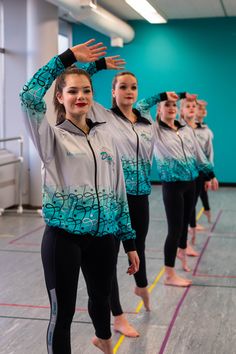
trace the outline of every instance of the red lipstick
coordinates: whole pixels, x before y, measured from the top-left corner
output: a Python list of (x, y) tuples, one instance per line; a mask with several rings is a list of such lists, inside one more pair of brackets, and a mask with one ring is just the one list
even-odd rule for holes
[(83, 107), (87, 105), (86, 103), (82, 102), (80, 103), (76, 103), (76, 106), (81, 107)]

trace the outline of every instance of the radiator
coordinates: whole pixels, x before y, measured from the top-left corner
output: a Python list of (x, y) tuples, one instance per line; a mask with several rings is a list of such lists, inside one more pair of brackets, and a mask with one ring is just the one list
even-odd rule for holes
[(13, 162), (18, 158), (14, 154), (6, 149), (0, 149), (0, 164), (6, 164), (6, 165), (0, 167), (0, 209), (4, 209), (12, 206), (18, 204), (18, 189), (17, 185), (18, 173), (19, 164), (17, 163), (7, 164)]
[[(19, 136), (15, 137), (0, 139), (0, 143), (17, 142), (19, 147), (19, 152), (18, 156), (15, 155), (10, 151), (5, 148), (0, 150), (0, 216), (7, 212), (8, 213), (14, 212), (12, 213), (22, 214), (23, 212), (32, 213), (37, 213), (41, 218), (42, 214), (41, 209), (36, 210), (28, 209), (30, 210), (23, 209), (22, 201), (23, 171), (23, 138)], [(15, 205), (17, 206), (17, 208), (6, 209)]]

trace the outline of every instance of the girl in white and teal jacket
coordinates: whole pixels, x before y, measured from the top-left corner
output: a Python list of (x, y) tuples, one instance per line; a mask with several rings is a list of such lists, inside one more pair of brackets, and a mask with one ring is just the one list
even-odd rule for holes
[[(47, 337), (48, 353), (64, 354), (71, 353), (70, 328), (74, 316), (78, 278), (81, 265), (85, 278), (89, 296), (89, 312), (95, 328), (94, 344), (105, 353), (112, 354), (110, 322), (110, 306), (109, 302), (112, 280), (116, 265), (115, 237), (122, 241), (131, 263), (127, 273), (133, 274), (138, 270), (139, 262), (134, 242), (135, 233), (132, 229), (130, 220), (122, 167), (116, 145), (106, 129), (106, 123), (96, 123), (91, 120), (88, 113), (93, 101), (92, 84), (87, 72), (71, 66), (75, 61), (95, 61), (104, 51), (101, 42), (92, 46), (93, 39), (83, 44), (75, 46), (58, 56), (54, 57), (33, 76), (24, 86), (20, 96), (28, 131), (39, 154), (42, 161), (43, 215), (46, 225), (42, 243), (42, 256), (45, 278), (51, 306), (51, 315)], [(57, 126), (51, 126), (46, 119), (46, 106), (43, 98), (55, 79), (54, 103), (57, 114)]]
[[(206, 180), (210, 180), (215, 176), (211, 165), (206, 159), (191, 128), (185, 124), (184, 126), (176, 119), (177, 111), (177, 102), (178, 96), (174, 92), (171, 101), (166, 95), (166, 100), (160, 103), (158, 113), (158, 120), (154, 123), (155, 139), (155, 154), (159, 178), (162, 183), (163, 199), (167, 218), (168, 228), (168, 233), (165, 244), (164, 251), (165, 261), (166, 285), (181, 286), (189, 286), (191, 281), (177, 275), (174, 269), (178, 246), (179, 250), (178, 256), (181, 258), (184, 270), (189, 271), (186, 261), (186, 251), (187, 243), (188, 225), (194, 204), (195, 180), (201, 170), (204, 173)], [(157, 104), (159, 95), (155, 95), (149, 98), (139, 101), (136, 106), (144, 116), (150, 117), (150, 108)], [(210, 183), (206, 181), (206, 186), (209, 187)]]
[[(214, 135), (212, 131), (209, 127), (204, 121), (205, 118), (207, 114), (207, 101), (197, 99), (197, 104), (196, 121), (197, 127), (195, 131), (195, 132), (200, 144), (202, 145), (202, 148), (206, 156), (213, 165), (214, 163), (214, 154), (213, 141)], [(211, 223), (211, 210), (209, 200), (208, 193), (203, 187), (200, 192), (200, 196), (204, 210), (203, 211), (207, 218), (209, 223)]]
[[(202, 128), (199, 135), (199, 125), (196, 121), (197, 109), (197, 102), (196, 95), (185, 93), (181, 101), (180, 113), (182, 121), (189, 126), (197, 140), (208, 163), (213, 166), (213, 162), (212, 157), (210, 157), (212, 149), (211, 148), (211, 142), (209, 138), (206, 142), (206, 134), (201, 134)], [(205, 190), (204, 185), (204, 174), (200, 172), (195, 182), (196, 186), (195, 195), (195, 205), (190, 221), (190, 228), (192, 236), (191, 239), (192, 244), (194, 245), (196, 241), (196, 230), (200, 228), (201, 229), (201, 225), (197, 225), (196, 220), (196, 207), (201, 190)], [(187, 254), (192, 255), (197, 255), (190, 244), (188, 243)], [(218, 188), (218, 180), (214, 177), (211, 182)]]
[[(124, 173), (127, 195), (132, 226), (136, 233), (136, 238), (135, 242), (140, 261), (139, 271), (134, 275), (136, 286), (134, 291), (136, 295), (141, 296), (147, 311), (150, 311), (150, 305), (146, 267), (145, 250), (145, 245), (149, 224), (149, 195), (151, 192), (151, 186), (150, 177), (154, 145), (154, 136), (153, 121), (145, 117), (136, 109), (133, 106), (137, 99), (138, 91), (138, 84), (137, 79), (133, 73), (129, 72), (121, 72), (114, 76), (112, 84), (112, 108), (109, 110), (98, 104), (93, 104), (92, 111), (96, 120), (100, 117), (105, 118), (110, 128), (110, 134), (114, 136), (121, 158)], [(111, 300), (111, 308), (114, 318), (114, 328), (123, 334), (130, 337), (138, 336), (140, 334), (127, 322), (120, 303), (117, 279), (117, 277), (114, 278)], [(117, 57), (107, 57), (89, 65), (86, 69), (91, 75), (102, 69), (111, 69), (115, 68), (114, 62), (120, 59), (114, 59)], [(119, 242), (117, 245), (117, 254), (119, 251)], [(158, 101), (161, 101), (162, 97), (158, 96)]]

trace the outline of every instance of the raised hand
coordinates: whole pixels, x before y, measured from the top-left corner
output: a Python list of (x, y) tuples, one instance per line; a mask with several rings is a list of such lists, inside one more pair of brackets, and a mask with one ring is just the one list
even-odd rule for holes
[(180, 98), (179, 97), (174, 91), (170, 92), (166, 92), (168, 102), (169, 101), (176, 101)]
[(191, 101), (197, 100), (197, 94), (194, 94), (186, 93), (186, 99), (189, 100), (193, 100)]
[(77, 61), (84, 62), (92, 62), (98, 60), (100, 56), (105, 56), (107, 47), (104, 46), (102, 42), (96, 43), (98, 44), (91, 44), (95, 42), (95, 39), (90, 39), (90, 40), (84, 43), (75, 46), (71, 48), (70, 48), (73, 53), (74, 54)]
[(120, 58), (120, 55), (116, 55), (116, 56), (105, 57), (106, 65), (107, 69), (120, 70), (124, 69), (124, 67), (126, 63), (124, 59)]
[(197, 100), (197, 102), (199, 105), (206, 106), (207, 104), (208, 103), (204, 100)]

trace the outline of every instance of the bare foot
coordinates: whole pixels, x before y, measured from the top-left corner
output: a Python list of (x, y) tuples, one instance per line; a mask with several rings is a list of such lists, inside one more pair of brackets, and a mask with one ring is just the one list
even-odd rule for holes
[(95, 336), (94, 336), (92, 340), (93, 345), (100, 349), (103, 353), (108, 354), (113, 354), (112, 342), (111, 339), (105, 340), (99, 338)]
[(177, 258), (181, 260), (183, 270), (187, 272), (189, 272), (192, 270), (188, 267), (187, 262), (186, 251), (181, 249), (178, 249), (177, 256)]
[(200, 224), (197, 224), (196, 227), (196, 231), (203, 231), (207, 229), (202, 225)]
[(209, 224), (210, 222), (211, 224), (211, 211), (209, 210), (204, 210), (203, 213), (207, 218)]
[(167, 285), (181, 287), (187, 287), (191, 285), (192, 283), (192, 281), (188, 279), (183, 278), (177, 275), (175, 271), (174, 267), (165, 266), (165, 272), (166, 278), (164, 282), (165, 285)]
[(150, 311), (150, 296), (148, 290), (148, 288), (147, 287), (141, 288), (136, 286), (134, 290), (134, 292), (136, 295), (141, 297), (143, 301), (145, 309), (147, 310), (145, 311)]
[(183, 287), (187, 287), (191, 285), (192, 283), (192, 281), (188, 279), (184, 278), (181, 277), (176, 274), (170, 277), (167, 276), (164, 282), (164, 284), (170, 286)]
[(118, 332), (119, 332), (125, 336), (130, 337), (139, 337), (140, 335), (132, 325), (131, 326), (123, 313), (122, 315), (116, 316), (114, 316), (114, 330)]
[(198, 257), (199, 255), (200, 254), (196, 251), (194, 249), (189, 243), (189, 242), (187, 243), (186, 254), (187, 256)]

